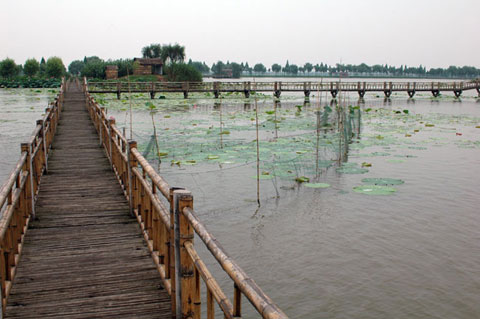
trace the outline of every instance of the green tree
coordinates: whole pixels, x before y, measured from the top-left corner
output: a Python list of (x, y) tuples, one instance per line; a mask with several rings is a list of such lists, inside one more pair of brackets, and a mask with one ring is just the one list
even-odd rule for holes
[(303, 69), (309, 73), (313, 70), (313, 65), (310, 63), (305, 63), (303, 68), (305, 68)]
[(40, 67), (39, 74), (42, 76), (44, 76), (46, 71), (46, 62), (44, 58), (43, 56), (40, 62)]
[(34, 76), (38, 73), (40, 69), (40, 65), (38, 61), (36, 59), (32, 58), (25, 61), (23, 71), (24, 69), (24, 74), (30, 77)]
[(0, 76), (8, 78), (16, 76), (18, 73), (18, 69), (13, 59), (7, 58), (0, 62)]
[(266, 72), (266, 68), (262, 63), (259, 63), (255, 64), (255, 65), (253, 69), (256, 72), (260, 73), (264, 73)]
[(181, 63), (184, 61), (185, 57), (185, 47), (180, 45), (177, 43), (173, 45), (170, 44), (166, 45), (164, 45), (161, 51), (161, 57), (163, 61), (165, 64), (176, 63)]
[(161, 58), (162, 56), (162, 46), (159, 44), (151, 44), (142, 48), (142, 54), (143, 58)]
[(68, 69), (69, 73), (75, 76), (77, 76), (81, 74), (85, 65), (85, 64), (83, 61), (79, 60), (73, 60), (68, 67)]
[(65, 67), (61, 58), (57, 57), (50, 57), (47, 59), (46, 66), (46, 74), (48, 77), (59, 78), (63, 76), (65, 72)]
[(93, 78), (104, 79), (105, 77), (105, 66), (106, 66), (105, 62), (97, 57), (94, 57), (85, 59), (87, 61), (84, 66), (82, 70), (81, 75), (86, 77), (89, 78)]
[(228, 65), (232, 70), (232, 76), (235, 78), (240, 78), (242, 70), (242, 68), (240, 64), (233, 62)]
[(276, 63), (272, 65), (271, 68), (273, 72), (277, 73), (281, 71), (281, 66), (278, 64)]
[(166, 73), (169, 81), (178, 82), (183, 82), (187, 81), (192, 82), (202, 82), (202, 74), (194, 67), (190, 65), (182, 63), (172, 63), (165, 68)]

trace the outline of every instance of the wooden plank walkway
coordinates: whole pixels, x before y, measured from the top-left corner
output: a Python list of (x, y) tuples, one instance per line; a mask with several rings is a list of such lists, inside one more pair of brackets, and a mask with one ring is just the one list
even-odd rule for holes
[(170, 296), (163, 288), (160, 278), (135, 218), (130, 216), (128, 204), (107, 159), (99, 145), (98, 136), (86, 110), (84, 94), (76, 87), (76, 92), (68, 90), (48, 166), (48, 174), (43, 177), (36, 207), (36, 218), (27, 233), (20, 262), (6, 310), (6, 318), (171, 318)]

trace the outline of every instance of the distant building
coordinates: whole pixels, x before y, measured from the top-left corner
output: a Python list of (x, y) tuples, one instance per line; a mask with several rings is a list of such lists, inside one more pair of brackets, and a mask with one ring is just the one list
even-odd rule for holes
[(133, 74), (136, 75), (156, 75), (161, 77), (163, 69), (163, 63), (162, 59), (158, 58), (134, 58), (134, 67)]
[(106, 79), (118, 79), (118, 66), (116, 65), (107, 65), (106, 68), (106, 72), (105, 70), (106, 75)]
[(233, 69), (231, 68), (223, 68), (219, 74), (215, 74), (214, 73), (213, 78), (233, 78)]

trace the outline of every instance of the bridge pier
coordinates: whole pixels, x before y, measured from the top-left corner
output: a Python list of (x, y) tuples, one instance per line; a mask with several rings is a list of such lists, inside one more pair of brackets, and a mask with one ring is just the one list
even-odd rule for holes
[(330, 89), (331, 96), (335, 99), (338, 93), (338, 89), (332, 89), (331, 91)]
[(456, 98), (459, 98), (461, 96), (462, 92), (461, 88), (459, 91), (458, 89), (453, 91), (455, 95)]
[(276, 98), (280, 98), (281, 92), (281, 90), (276, 90), (274, 91), (274, 95)]
[(476, 88), (479, 98), (480, 96), (480, 88), (478, 85)]
[(389, 98), (391, 96), (392, 92), (391, 88), (390, 90), (384, 90), (384, 94), (386, 98)]
[(433, 96), (434, 97), (438, 97), (440, 95), (440, 91), (438, 90), (433, 90), (431, 91)]
[(249, 98), (250, 96), (250, 90), (247, 89), (245, 90), (244, 91), (245, 98)]
[(188, 99), (188, 91), (183, 91), (184, 99)]
[(220, 93), (219, 90), (214, 90), (214, 93), (213, 91), (215, 98), (219, 98)]
[(408, 90), (407, 93), (410, 98), (413, 98), (414, 94), (415, 96), (416, 91), (414, 90)]
[(153, 99), (155, 98), (155, 93), (156, 92), (152, 91), (150, 93), (150, 98)]
[(366, 91), (364, 89), (362, 90), (358, 90), (359, 97), (362, 98), (365, 96)]
[(311, 91), (309, 90), (304, 90), (304, 94), (307, 99), (310, 95)]
[(119, 91), (115, 92), (117, 93), (117, 99), (120, 100), (121, 98), (121, 92)]

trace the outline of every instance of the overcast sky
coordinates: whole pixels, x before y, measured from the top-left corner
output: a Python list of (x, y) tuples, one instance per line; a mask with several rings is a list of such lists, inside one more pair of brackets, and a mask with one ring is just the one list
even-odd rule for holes
[(300, 65), (306, 62), (334, 64), (340, 62), (347, 64), (379, 64), (439, 67), (471, 65), (480, 68), (479, 50), (480, 0), (405, 0), (401, 1), (379, 0), (206, 0), (173, 0), (169, 1), (153, 0), (0, 0), (0, 60), (9, 57), (22, 64), (28, 58), (60, 56), (67, 65), (73, 60), (93, 55), (108, 59), (140, 57), (142, 47), (151, 43), (179, 43), (186, 47), (187, 59), (205, 61), (210, 65), (217, 60), (241, 62), (248, 61), (250, 66), (261, 61), (269, 68), (274, 62), (284, 65), (286, 61)]

